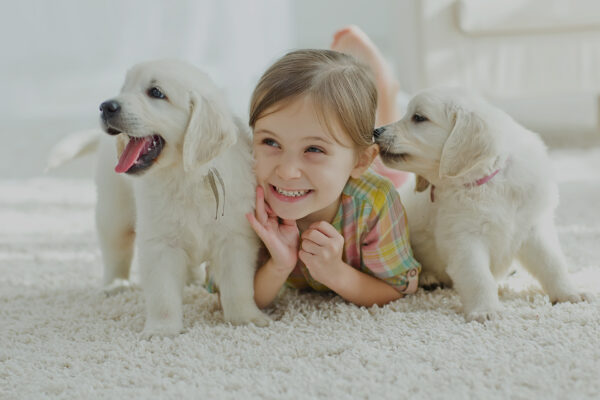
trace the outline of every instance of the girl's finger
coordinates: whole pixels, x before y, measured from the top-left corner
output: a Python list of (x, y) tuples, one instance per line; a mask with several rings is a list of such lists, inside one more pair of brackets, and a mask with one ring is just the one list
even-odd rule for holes
[(314, 255), (318, 254), (321, 248), (319, 245), (309, 240), (302, 240), (301, 245), (301, 249), (306, 252), (312, 255)]
[(256, 218), (260, 224), (265, 225), (268, 219), (268, 215), (265, 210), (264, 191), (262, 187), (259, 184), (256, 188)]
[(292, 226), (296, 226), (296, 220), (290, 219), (281, 219), (281, 225)]
[(312, 262), (314, 259), (314, 255), (311, 254), (301, 249), (300, 249), (298, 253), (298, 257), (307, 267), (312, 264)]
[(255, 215), (251, 213), (244, 214), (253, 229), (263, 242), (266, 236), (267, 232), (263, 225), (256, 219)]
[(323, 246), (327, 244), (331, 239), (330, 237), (326, 235), (321, 231), (317, 229), (312, 228), (308, 228), (302, 235), (302, 239), (309, 240), (319, 245)]
[(276, 217), (276, 215), (275, 213), (267, 202), (264, 202), (266, 213), (270, 216)]
[(334, 238), (340, 236), (340, 233), (331, 224), (324, 221), (319, 221), (314, 223), (309, 226), (309, 229), (318, 231), (320, 232), (324, 235), (330, 238)]

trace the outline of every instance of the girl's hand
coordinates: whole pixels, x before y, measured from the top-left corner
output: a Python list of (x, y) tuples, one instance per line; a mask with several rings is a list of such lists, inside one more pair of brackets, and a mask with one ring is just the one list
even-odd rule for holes
[(245, 215), (254, 230), (261, 239), (267, 248), (274, 263), (283, 272), (291, 272), (296, 265), (298, 258), (299, 231), (295, 221), (282, 219), (280, 223), (278, 217), (264, 200), (264, 190), (261, 186), (257, 186), (256, 191), (256, 207), (255, 214), (249, 213)]
[(320, 221), (310, 225), (308, 229), (302, 234), (299, 255), (300, 260), (305, 264), (311, 275), (314, 279), (327, 286), (330, 286), (329, 282), (335, 279), (340, 272), (340, 268), (344, 265), (342, 258), (344, 243), (344, 238), (332, 225), (324, 221)]

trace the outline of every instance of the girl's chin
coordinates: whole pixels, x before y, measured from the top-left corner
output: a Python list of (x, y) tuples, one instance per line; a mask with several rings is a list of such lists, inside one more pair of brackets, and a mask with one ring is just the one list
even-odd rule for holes
[(273, 210), (278, 217), (283, 219), (290, 220), (296, 220), (301, 219), (307, 216), (308, 214), (309, 213), (299, 211), (295, 211), (287, 209), (288, 210), (283, 210), (274, 208)]

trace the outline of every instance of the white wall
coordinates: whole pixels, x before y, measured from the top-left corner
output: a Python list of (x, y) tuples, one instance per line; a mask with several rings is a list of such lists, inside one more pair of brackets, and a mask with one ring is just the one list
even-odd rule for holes
[[(125, 70), (137, 62), (153, 58), (174, 57), (184, 59), (204, 69), (229, 92), (248, 89), (270, 60), (289, 46), (292, 35), (290, 24), (291, 15), (289, 1), (269, 0), (240, 1), (224, 0), (180, 0), (173, 2), (158, 0), (106, 0), (95, 2), (72, 0), (24, 0), (17, 2), (2, 2), (0, 12), (0, 36), (2, 52), (2, 75), (9, 78), (3, 88), (10, 91), (11, 99), (0, 108), (0, 117), (18, 118), (70, 116), (74, 113), (89, 113), (103, 99), (113, 95), (120, 88)], [(234, 97), (233, 102), (237, 108), (239, 102)]]
[(495, 2), (484, 0), (421, 0), (419, 4), (418, 18), (422, 67), (421, 85), (425, 86), (458, 85), (479, 91), (526, 126), (541, 133), (549, 142), (566, 144), (600, 139), (600, 109), (598, 99), (600, 92), (600, 2), (593, 0), (506, 0)]

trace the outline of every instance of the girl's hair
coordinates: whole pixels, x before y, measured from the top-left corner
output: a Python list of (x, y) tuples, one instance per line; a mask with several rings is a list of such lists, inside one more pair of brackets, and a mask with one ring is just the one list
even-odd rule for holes
[[(372, 134), (375, 123), (375, 115), (377, 103), (377, 92), (370, 70), (358, 62), (354, 57), (336, 51), (307, 49), (290, 52), (274, 63), (262, 76), (252, 95), (250, 109), (249, 125), (254, 128), (257, 120), (265, 116), (267, 111), (271, 114), (303, 95), (309, 95), (314, 104), (319, 118), (329, 132), (332, 132), (332, 123), (336, 122), (350, 137), (358, 148), (364, 148), (372, 144)], [(331, 116), (335, 117), (336, 121), (331, 121)]]

